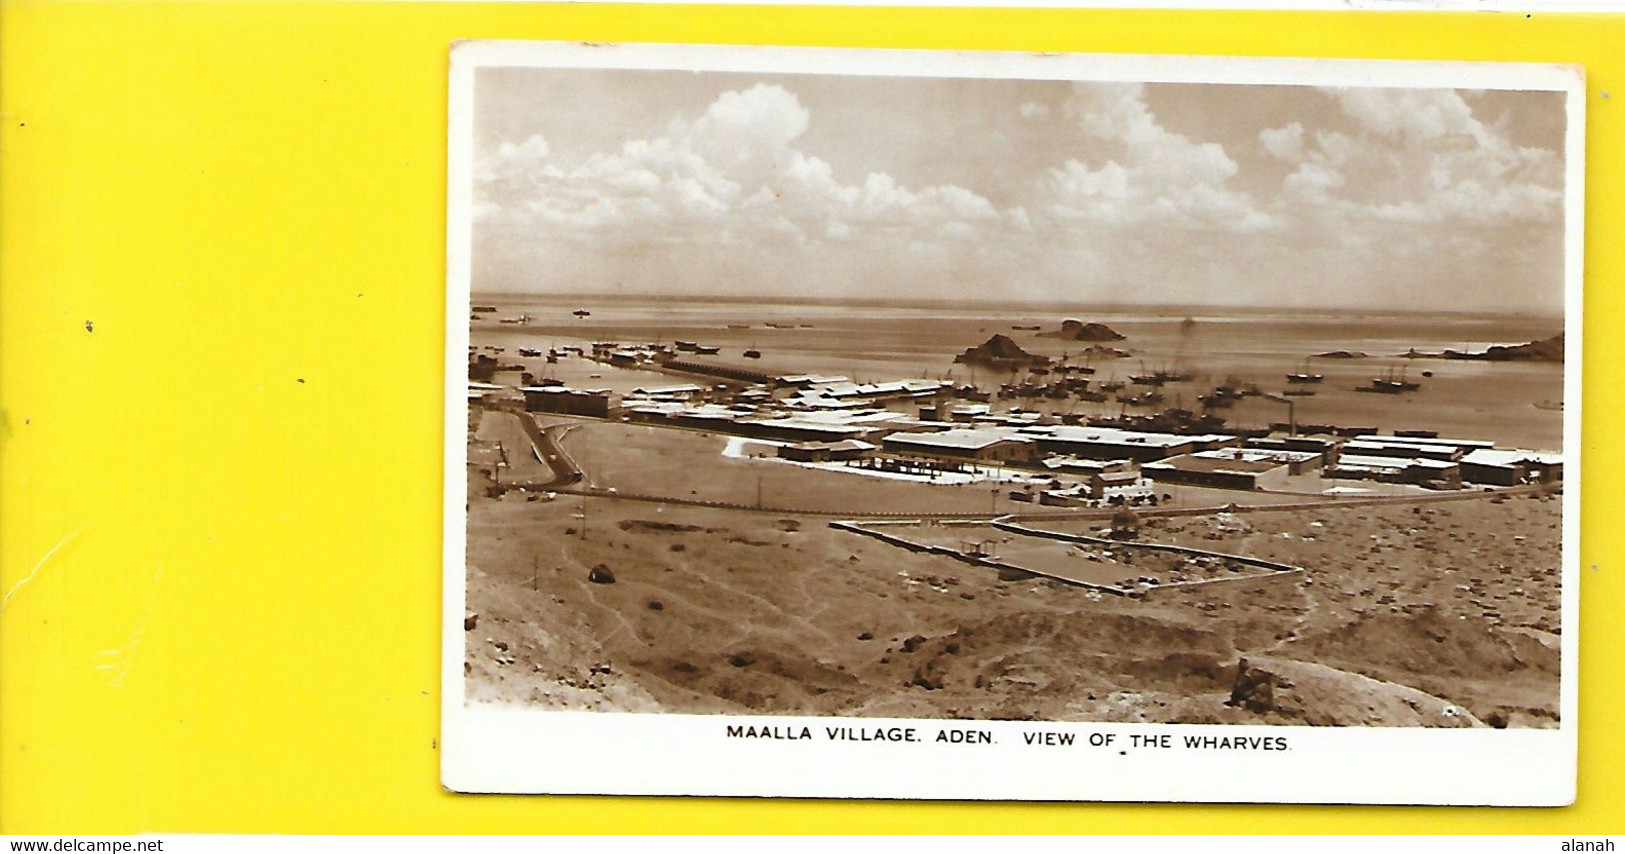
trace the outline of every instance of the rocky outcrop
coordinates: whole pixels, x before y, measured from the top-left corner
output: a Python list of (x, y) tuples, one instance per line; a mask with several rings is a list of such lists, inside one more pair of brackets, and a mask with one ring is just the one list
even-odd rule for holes
[(1040, 333), (1039, 337), (1047, 337), (1081, 341), (1098, 342), (1125, 340), (1125, 336), (1100, 323), (1086, 323), (1080, 320), (1070, 318), (1063, 321), (1060, 330)]
[(1095, 344), (1084, 349), (1080, 354), (1087, 358), (1096, 359), (1114, 359), (1129, 358), (1132, 354), (1128, 351), (1116, 348)]
[(1453, 350), (1438, 352), (1426, 352), (1412, 349), (1400, 355), (1407, 358), (1495, 361), (1562, 362), (1564, 357), (1564, 335), (1560, 333), (1550, 338), (1535, 340), (1525, 344), (1513, 345), (1493, 345), (1484, 351), (1475, 353)]
[(1003, 367), (1019, 367), (1046, 364), (1050, 361), (1048, 357), (1026, 352), (1010, 338), (1002, 334), (995, 334), (982, 344), (968, 349), (958, 356), (954, 361), (961, 363), (989, 365)]
[(1486, 726), (1474, 714), (1450, 701), (1406, 685), (1392, 683), (1314, 663), (1269, 657), (1256, 657), (1239, 661), (1227, 706), (1269, 722), (1287, 722), (1318, 726), (1412, 726), (1465, 728)]

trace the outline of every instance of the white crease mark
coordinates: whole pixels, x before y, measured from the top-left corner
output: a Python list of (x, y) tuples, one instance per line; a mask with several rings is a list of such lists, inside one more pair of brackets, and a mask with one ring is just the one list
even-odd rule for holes
[(155, 569), (152, 585), (149, 589), (143, 609), (131, 637), (121, 646), (105, 650), (96, 655), (104, 661), (96, 665), (96, 669), (108, 674), (109, 684), (113, 687), (121, 687), (130, 669), (130, 654), (137, 650), (143, 641), (155, 602), (158, 585), (163, 576), (162, 567)]
[(0, 612), (4, 611), (18, 592), (34, 580), (42, 570), (58, 552), (77, 538), (81, 531), (75, 530), (66, 535), (41, 557), (28, 574), (7, 590), (0, 600)]

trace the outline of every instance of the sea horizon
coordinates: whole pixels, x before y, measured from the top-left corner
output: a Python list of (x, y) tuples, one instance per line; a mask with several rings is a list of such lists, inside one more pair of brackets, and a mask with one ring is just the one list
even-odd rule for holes
[(1360, 306), (1274, 306), (1168, 303), (1095, 303), (1012, 299), (878, 298), (806, 296), (770, 296), (747, 294), (692, 294), (676, 295), (617, 293), (492, 291), (472, 290), (471, 301), (526, 301), (580, 303), (593, 300), (615, 304), (663, 302), (679, 304), (850, 307), (949, 310), (994, 310), (1015, 314), (1052, 313), (1088, 321), (1087, 314), (1116, 315), (1143, 313), (1171, 316), (1191, 316), (1205, 314), (1260, 317), (1276, 315), (1299, 317), (1398, 317), (1411, 318), (1512, 319), (1564, 323), (1567, 312), (1455, 310), (1383, 308)]

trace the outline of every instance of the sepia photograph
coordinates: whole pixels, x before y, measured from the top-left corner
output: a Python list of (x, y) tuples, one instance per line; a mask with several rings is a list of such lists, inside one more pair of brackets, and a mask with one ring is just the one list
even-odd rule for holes
[[(1406, 744), (1493, 754), (1503, 736), (1573, 774), (1573, 742), (1516, 733), (1572, 733), (1571, 626), (1578, 420), (1579, 72), (1555, 67), (726, 48), (470, 43), (454, 54), (448, 315), (446, 732), (488, 714), (556, 746), (606, 722), (642, 730), (681, 720), (743, 762), (779, 763), (794, 741), (880, 743), (846, 750), (983, 750), (982, 769), (1022, 768), (1019, 751), (1083, 743), (1164, 782), (1178, 762), (1319, 762), (1362, 750), (1362, 732), (1405, 732)], [(625, 793), (832, 794), (828, 789), (627, 782)], [(466, 790), (609, 792), (496, 771)], [(1034, 792), (963, 780), (952, 796), (1110, 797), (1088, 787)], [(1167, 784), (1125, 785), (1121, 798), (1229, 800)], [(1277, 778), (1244, 796), (1294, 800), (1292, 781)], [(902, 782), (885, 796), (940, 796)], [(1344, 738), (1311, 761), (1321, 732)], [(1390, 780), (1396, 800), (1433, 803)]]

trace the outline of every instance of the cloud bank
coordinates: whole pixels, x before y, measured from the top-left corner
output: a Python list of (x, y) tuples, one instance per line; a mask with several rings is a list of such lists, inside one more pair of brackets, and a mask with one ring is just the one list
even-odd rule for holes
[[(964, 181), (932, 181), (929, 162), (903, 176), (861, 167), (868, 152), (864, 121), (941, 126), (910, 115), (869, 115), (861, 98), (820, 108), (854, 129), (814, 150), (816, 116), (788, 78), (718, 91), (706, 104), (664, 118), (658, 132), (623, 135), (614, 147), (566, 156), (554, 148), (571, 127), (546, 127), (487, 147), (475, 167), (476, 289), (904, 297), (1314, 306), (1546, 307), (1561, 296), (1562, 159), (1554, 149), (1518, 143), (1506, 124), (1475, 113), (1472, 97), (1449, 90), (1302, 89), (1303, 110), (1252, 130), (1224, 121), (1225, 101), (1217, 96), (1182, 115), (1158, 116), (1152, 86), (1116, 83), (1049, 84), (1039, 97), (1011, 101), (990, 135), (930, 139), (935, 149), (961, 144), (967, 159), (1000, 157)], [(1188, 129), (1198, 119), (1226, 131), (1204, 138)], [(939, 102), (919, 110), (953, 111)]]

